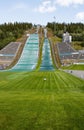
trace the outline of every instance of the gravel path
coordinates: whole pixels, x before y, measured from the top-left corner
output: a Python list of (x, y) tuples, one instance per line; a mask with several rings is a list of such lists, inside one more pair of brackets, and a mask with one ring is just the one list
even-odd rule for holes
[(64, 70), (64, 71), (76, 76), (80, 78), (84, 79), (84, 71), (76, 70)]

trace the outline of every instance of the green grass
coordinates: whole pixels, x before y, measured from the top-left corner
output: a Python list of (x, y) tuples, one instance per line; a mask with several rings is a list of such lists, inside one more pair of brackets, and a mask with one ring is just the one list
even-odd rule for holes
[(40, 38), (40, 42), (39, 51), (39, 57), (38, 62), (36, 67), (36, 71), (38, 71), (40, 67), (40, 65), (42, 61), (42, 49), (44, 40), (43, 36), (41, 40)]
[(72, 65), (68, 66), (65, 66), (61, 68), (63, 69), (67, 69), (70, 70), (68, 69), (73, 70), (84, 70), (84, 65)]
[(82, 45), (84, 43), (80, 41), (73, 41), (72, 43), (72, 47), (77, 50), (80, 50), (84, 48)]
[(48, 39), (51, 41), (53, 41), (51, 42), (55, 44), (63, 41), (62, 40), (62, 39), (56, 36), (57, 37), (53, 36)]
[[(0, 73), (0, 130), (83, 130), (84, 128), (84, 80), (82, 80), (71, 75), (57, 70), (58, 71), (50, 72), (33, 72), (29, 73), (25, 72), (21, 73), (11, 72), (6, 72)], [(43, 79), (46, 78), (46, 81)]]

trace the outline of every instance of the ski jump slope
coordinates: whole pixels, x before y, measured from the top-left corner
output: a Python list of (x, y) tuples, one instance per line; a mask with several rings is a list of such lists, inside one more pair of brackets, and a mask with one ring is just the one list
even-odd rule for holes
[(31, 34), (27, 40), (25, 45), (21, 56), (18, 62), (11, 70), (12, 71), (33, 71), (31, 70), (35, 69), (36, 65), (37, 65), (38, 59), (39, 45), (39, 39), (38, 34)]
[(50, 70), (54, 70), (53, 64), (52, 60), (50, 47), (49, 40), (46, 38), (45, 38), (43, 46), (42, 57), (42, 62), (40, 66), (40, 70), (43, 71)]
[[(31, 34), (29, 38), (27, 40), (25, 45), (21, 56), (18, 62), (10, 71), (31, 71), (35, 69), (38, 62), (39, 46), (39, 38), (38, 34)], [(50, 46), (49, 42), (47, 38), (45, 38), (44, 41), (42, 53), (42, 62), (40, 66), (40, 71), (43, 71), (54, 70), (53, 64), (51, 56)]]

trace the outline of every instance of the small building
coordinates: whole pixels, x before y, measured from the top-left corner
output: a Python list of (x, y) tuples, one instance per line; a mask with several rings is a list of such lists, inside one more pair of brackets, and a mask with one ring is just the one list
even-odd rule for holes
[(63, 42), (67, 43), (65, 42), (70, 43), (72, 42), (72, 36), (67, 32), (63, 34)]

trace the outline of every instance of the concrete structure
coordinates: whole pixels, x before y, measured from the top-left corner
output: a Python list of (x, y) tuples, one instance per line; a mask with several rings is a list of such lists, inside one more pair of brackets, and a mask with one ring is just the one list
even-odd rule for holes
[(63, 65), (74, 64), (84, 64), (84, 50), (81, 50), (77, 51), (73, 49), (71, 45), (66, 42), (62, 42), (64, 43), (58, 43), (57, 46), (60, 59), (60, 60)]
[(4, 69), (11, 64), (16, 56), (21, 45), (21, 43), (19, 42), (12, 42), (10, 43), (1, 50), (0, 51), (0, 70), (3, 69)]

